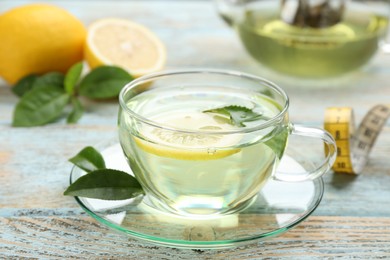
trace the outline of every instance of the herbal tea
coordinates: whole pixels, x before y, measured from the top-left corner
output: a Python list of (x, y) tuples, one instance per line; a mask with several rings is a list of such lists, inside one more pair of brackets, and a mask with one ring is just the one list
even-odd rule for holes
[[(127, 101), (126, 106), (136, 113), (153, 122), (154, 126), (140, 122), (121, 113), (119, 117), (120, 129), (119, 135), (123, 150), (136, 177), (150, 196), (151, 202), (158, 207), (188, 215), (204, 215), (225, 212), (233, 208), (237, 210), (246, 205), (250, 198), (254, 197), (273, 173), (276, 164), (285, 149), (288, 132), (286, 125), (282, 124), (246, 134), (242, 129), (257, 125), (279, 114), (282, 108), (270, 98), (260, 93), (250, 95), (242, 89), (230, 89), (211, 86), (187, 86), (181, 88), (177, 87), (148, 90)], [(240, 125), (232, 124), (228, 115), (214, 111), (212, 109), (236, 105), (230, 112), (233, 116), (238, 115), (242, 108), (249, 108), (245, 113), (251, 112), (255, 116)], [(230, 131), (237, 131), (236, 134), (225, 134)]]
[(333, 76), (354, 70), (365, 64), (371, 58), (378, 48), (378, 43), (386, 31), (388, 24), (388, 18), (371, 13), (362, 6), (352, 5), (347, 5), (347, 9), (341, 22), (326, 28), (313, 28), (307, 27), (303, 28), (290, 25), (281, 20), (279, 10), (277, 5), (272, 8), (264, 6), (258, 9), (249, 9), (241, 21), (233, 21), (245, 47), (254, 58), (263, 64), (277, 71), (288, 74), (305, 77), (316, 77)]

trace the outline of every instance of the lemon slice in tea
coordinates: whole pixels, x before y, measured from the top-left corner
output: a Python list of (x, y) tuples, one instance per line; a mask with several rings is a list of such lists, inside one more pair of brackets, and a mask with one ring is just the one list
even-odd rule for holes
[[(159, 156), (184, 160), (211, 160), (218, 159), (232, 155), (240, 151), (236, 146), (240, 140), (240, 136), (219, 134), (218, 132), (235, 129), (235, 127), (224, 122), (217, 120), (212, 116), (199, 112), (183, 112), (164, 116), (160, 116), (156, 121), (170, 127), (185, 129), (200, 130), (196, 133), (183, 131), (173, 131), (161, 128), (144, 127), (139, 131), (143, 134), (143, 139), (135, 138), (136, 144), (145, 151)], [(215, 133), (209, 133), (215, 131)]]

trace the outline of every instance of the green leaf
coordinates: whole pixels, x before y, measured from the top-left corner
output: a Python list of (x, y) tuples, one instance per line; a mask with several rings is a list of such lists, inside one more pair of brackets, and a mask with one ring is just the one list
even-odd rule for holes
[(112, 66), (102, 66), (93, 70), (84, 77), (79, 86), (79, 94), (90, 98), (99, 99), (110, 98), (118, 96), (122, 88), (134, 78), (130, 74), (122, 69), (118, 67)]
[(282, 129), (278, 129), (279, 132), (275, 134), (274, 132), (269, 133), (274, 136), (273, 137), (265, 142), (263, 143), (266, 145), (271, 148), (279, 159), (283, 158), (282, 157), (287, 144), (287, 140), (289, 132), (289, 131), (288, 127), (282, 127)]
[(38, 77), (37, 75), (29, 75), (25, 77), (24, 77), (15, 84), (12, 89), (12, 92), (18, 96), (21, 97), (33, 88), (33, 85), (35, 81)]
[(47, 87), (48, 86), (53, 87), (57, 87), (63, 89), (64, 87), (64, 76), (62, 73), (58, 72), (49, 72), (51, 73), (47, 73), (37, 78), (34, 83), (32, 87), (33, 88)]
[(74, 94), (76, 85), (79, 80), (80, 79), (83, 68), (83, 64), (84, 63), (80, 62), (72, 66), (68, 71), (65, 76), (64, 83), (65, 88), (66, 92), (70, 94)]
[(15, 108), (13, 116), (13, 120), (12, 125), (19, 127), (37, 126), (46, 124), (58, 118), (62, 113), (69, 100), (69, 96), (63, 89), (51, 86), (40, 87), (35, 88), (30, 91), (23, 96), (19, 101)]
[(223, 116), (229, 117), (231, 125), (232, 124), (238, 126), (243, 127), (246, 125), (243, 123), (253, 121), (263, 118), (263, 115), (255, 112), (250, 109), (246, 107), (234, 105), (233, 105), (202, 111), (205, 113), (212, 113), (217, 114)]
[(77, 123), (78, 121), (82, 116), (84, 112), (84, 109), (81, 103), (77, 97), (72, 96), (71, 100), (73, 109), (72, 110), (70, 114), (68, 115), (67, 119), (67, 123), (69, 124), (73, 123)]
[(75, 156), (68, 160), (80, 168), (88, 172), (100, 169), (104, 169), (106, 166), (105, 167), (105, 162), (103, 156), (94, 148), (90, 146), (89, 146), (83, 149)]
[(67, 196), (76, 196), (99, 199), (110, 200), (120, 200), (132, 198), (144, 193), (142, 187), (134, 177), (124, 172), (111, 169), (99, 169), (101, 170), (96, 170), (77, 179), (74, 183), (70, 185), (64, 193)]
[(58, 72), (52, 72), (46, 74), (42, 76), (33, 75), (29, 75), (25, 77), (18, 81), (14, 87), (12, 89), (13, 93), (21, 97), (28, 92), (35, 88), (50, 86), (55, 87), (63, 88), (64, 82), (64, 75)]

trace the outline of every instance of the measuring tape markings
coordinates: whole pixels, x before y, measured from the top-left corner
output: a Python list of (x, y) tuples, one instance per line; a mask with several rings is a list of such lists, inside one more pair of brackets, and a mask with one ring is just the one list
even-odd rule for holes
[(332, 107), (327, 109), (325, 113), (325, 120), (324, 127), (335, 139), (337, 147), (337, 155), (336, 160), (332, 168), (336, 172), (355, 174), (360, 174), (367, 162), (369, 154), (378, 136), (390, 115), (390, 106), (384, 105), (377, 105), (371, 109), (364, 117), (357, 130), (355, 132), (355, 125), (353, 111), (351, 107)]

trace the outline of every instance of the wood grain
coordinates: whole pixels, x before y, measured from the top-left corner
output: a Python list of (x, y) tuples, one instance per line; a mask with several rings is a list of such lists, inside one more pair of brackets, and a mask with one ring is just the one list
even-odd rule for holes
[[(324, 177), (325, 191), (321, 204), (307, 221), (281, 236), (262, 242), (225, 250), (184, 250), (161, 247), (128, 238), (105, 228), (86, 215), (72, 198), (61, 196), (67, 186), (71, 165), (67, 160), (85, 146), (99, 144), (116, 136), (116, 118), (119, 104), (115, 101), (106, 102), (82, 101), (86, 108), (86, 113), (77, 125), (66, 125), (64, 118), (44, 127), (24, 128), (11, 128), (13, 110), (18, 100), (4, 82), (0, 83), (0, 259), (26, 258), (49, 259), (254, 259), (311, 259), (315, 258), (332, 259), (337, 258), (352, 259), (390, 259), (390, 159), (390, 122), (386, 125), (371, 153), (369, 163), (360, 177), (329, 173)], [(298, 80), (277, 75), (258, 64), (245, 52), (236, 34), (217, 16), (212, 1), (45, 1), (64, 7), (82, 20), (86, 25), (99, 18), (111, 16), (127, 18), (148, 26), (163, 40), (168, 49), (168, 69), (181, 68), (209, 67), (243, 71), (271, 79), (285, 89), (290, 97), (290, 114), (292, 122), (321, 128), (325, 108), (329, 106), (350, 106), (355, 109), (356, 119), (360, 121), (369, 108), (378, 103), (390, 103), (390, 55), (379, 52), (366, 67), (342, 78), (318, 81)], [(31, 1), (1, 1), (0, 12)]]
[(125, 258), (136, 259), (259, 259), (263, 257), (271, 258), (310, 259), (314, 257), (329, 258), (343, 258), (369, 259), (390, 257), (390, 219), (373, 217), (339, 217), (333, 216), (323, 217), (313, 216), (294, 229), (276, 238), (236, 248), (220, 250), (192, 250), (168, 248), (162, 248), (117, 234), (96, 223), (88, 217), (82, 216), (22, 217), (0, 218), (0, 229), (6, 232), (0, 233), (0, 257), (7, 258), (19, 257), (61, 259), (63, 258), (82, 259), (110, 258), (121, 259)]

